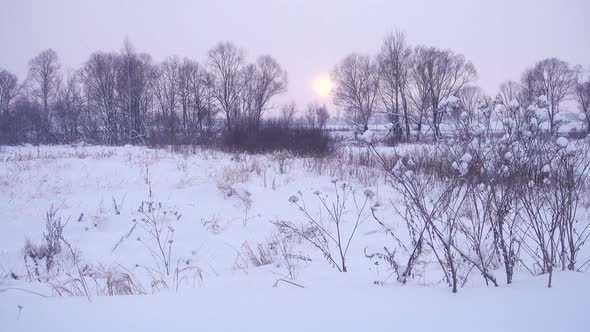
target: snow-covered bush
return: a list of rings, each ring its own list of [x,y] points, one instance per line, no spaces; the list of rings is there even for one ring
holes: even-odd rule
[[[401,195],[401,208],[396,207],[397,202],[393,202],[393,206],[405,223],[410,239],[405,242],[401,240],[401,236],[373,209],[373,215],[375,219],[393,239],[393,248],[384,247],[385,252],[366,254],[368,257],[386,260],[397,274],[399,282],[404,283],[415,275],[417,266],[424,261],[423,255],[430,253],[438,264],[445,280],[455,292],[466,280],[469,268],[463,261],[470,262],[471,258],[465,249],[459,235],[463,225],[463,209],[466,197],[467,183],[461,177],[467,173],[456,171],[454,175],[441,179],[439,173],[422,168],[423,163],[418,163],[412,159],[401,160],[391,169],[384,167],[389,175],[389,183]],[[449,174],[453,171],[451,164],[453,154],[447,148],[438,148],[430,154],[446,161]],[[486,267],[472,262],[473,266],[478,267],[484,276],[495,284],[495,280]],[[466,164],[473,159],[464,155],[462,163]],[[378,152],[373,146],[369,147],[378,159]]]
[[[458,136],[453,142],[441,142],[424,157],[412,152],[410,157],[399,155],[394,168],[384,162],[374,144],[368,144],[369,149],[389,176],[389,182],[402,197],[401,208],[395,208],[405,221],[411,241],[405,243],[393,230],[377,209],[373,210],[374,218],[394,240],[394,248],[385,247],[384,252],[366,253],[368,257],[381,259],[388,262],[403,284],[414,275],[421,256],[429,254],[423,249],[427,247],[439,263],[445,277],[455,292],[460,278],[464,284],[467,273],[461,273],[476,268],[488,284],[499,285],[493,271],[503,263],[507,284],[512,282],[515,269],[521,267],[535,274],[548,273],[550,287],[553,267],[560,264],[563,269],[575,270],[578,253],[588,237],[588,223],[577,218],[586,208],[579,204],[584,195],[588,196],[589,148],[585,141],[572,142],[563,137],[556,138],[532,125],[534,117],[522,113],[517,100],[506,107],[513,113],[507,117],[504,135],[499,136],[487,131]]]
[[[588,230],[589,224],[579,219],[588,209],[582,202],[588,196],[588,178],[590,170],[590,148],[586,142],[581,141],[573,142],[561,137],[556,139],[552,138],[530,143],[540,153],[530,154],[527,163],[534,167],[530,179],[530,183],[522,193],[521,202],[525,216],[524,221],[530,230],[526,235],[535,245],[527,246],[527,252],[535,263],[534,269],[538,269],[539,273],[549,273],[548,287],[551,287],[552,273],[555,267],[561,266],[562,270],[575,270],[576,266],[578,253],[590,234]]]

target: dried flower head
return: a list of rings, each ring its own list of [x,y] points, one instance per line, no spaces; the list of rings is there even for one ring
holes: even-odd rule
[[[374,198],[375,194],[372,190],[368,189],[367,188],[364,192],[364,194],[367,198],[371,199]]]

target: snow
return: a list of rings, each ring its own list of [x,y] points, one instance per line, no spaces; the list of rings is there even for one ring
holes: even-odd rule
[[[567,144],[566,149],[566,153],[570,153],[568,154],[574,153],[577,149],[576,144],[573,142],[571,142]]]
[[[546,96],[544,95],[542,95],[537,98],[537,100],[538,104],[542,106],[540,107],[544,107],[548,105],[548,100]]]
[[[509,104],[509,108],[514,109],[518,109],[520,106],[519,102],[515,99],[512,99]]]
[[[459,101],[459,100],[460,99],[455,96],[451,95],[447,97],[446,102],[450,104],[451,104],[455,103]]]
[[[476,126],[472,129],[472,131],[473,135],[478,136],[483,135],[485,132],[485,127],[480,125]]]
[[[455,96],[451,95],[441,101],[440,106],[443,107],[449,106],[452,107],[456,107],[458,104],[460,100]]]
[[[545,108],[536,108],[535,115],[535,117],[539,119],[540,120],[546,120],[548,117],[548,110]]]
[[[482,97],[482,98],[479,99],[478,104],[478,109],[484,111],[488,109],[490,105],[489,104],[487,99]]]
[[[465,175],[467,174],[469,169],[469,165],[468,162],[462,161],[461,162],[458,167],[458,170],[461,175]],[[455,168],[455,165],[452,166]]]
[[[559,137],[556,141],[557,145],[563,148],[564,148],[569,145],[569,140],[567,138],[563,137]]]
[[[370,246],[382,247],[390,239],[371,218],[360,225],[348,256],[349,273],[339,273],[309,244],[295,243],[292,251],[311,259],[297,264],[295,282],[305,288],[277,280],[287,279],[285,263],[274,255],[270,264],[255,266],[244,257],[243,245],[248,244],[254,249],[270,240],[277,230],[269,221],[286,220],[304,226],[306,221],[294,203],[317,207],[317,198],[333,194],[333,187],[346,183],[355,189],[359,200],[369,199],[381,204],[379,215],[397,217],[396,210],[386,203],[398,200],[384,180],[372,186],[360,184],[340,169],[320,175],[305,166],[309,160],[295,158],[287,160],[287,171],[281,172],[273,155],[230,154],[198,149],[193,153],[180,153],[137,147],[78,146],[37,147],[0,147],[0,319],[0,330],[5,331],[221,331],[389,331],[393,329],[417,331],[586,331],[590,323],[587,311],[590,291],[590,273],[555,273],[553,289],[546,289],[546,276],[532,277],[520,270],[512,285],[500,284],[499,288],[487,287],[474,272],[458,294],[452,294],[440,277],[440,272],[434,263],[418,279],[402,286],[390,278],[382,287],[373,283],[387,278],[391,271],[365,258],[364,249]],[[43,235],[45,213],[53,205],[67,224],[64,235],[81,254],[83,263],[102,264],[105,268],[98,277],[124,281],[125,275],[117,267],[124,266],[140,278],[146,277],[136,265],[153,266],[152,259],[135,237],[148,238],[140,232],[118,245],[138,217],[138,207],[152,192],[152,199],[182,214],[181,219],[169,218],[168,226],[174,229],[174,258],[201,268],[202,278],[195,283],[182,282],[179,288],[153,290],[147,281],[145,295],[119,296],[91,296],[91,303],[84,297],[59,297],[41,283],[11,279],[7,273],[13,272],[24,278],[23,247],[25,238],[40,242]],[[467,152],[453,166],[462,173],[466,171],[473,156]],[[400,219],[393,219],[392,226],[404,234]],[[399,161],[394,168],[411,174]],[[342,229],[348,233],[350,224],[345,222]],[[119,213],[112,206],[117,201]],[[501,269],[495,272],[500,279]]]
[[[469,163],[473,158],[471,154],[469,153],[465,153],[461,158],[460,160],[466,163]]]
[[[580,289],[589,290],[590,281],[586,275],[571,273],[557,273],[554,278],[559,286],[550,289],[542,288],[542,281],[533,279],[500,289],[489,288],[463,289],[461,294],[452,294],[442,289],[414,287],[383,287],[373,286],[355,287],[329,286],[319,284],[302,289],[283,285],[273,288],[243,284],[241,288],[223,288],[197,289],[178,294],[114,297],[100,297],[89,303],[83,298],[43,298],[13,291],[0,295],[0,319],[4,331],[78,331],[82,329],[89,332],[122,331],[250,331],[255,332],[278,331],[391,331],[393,326],[396,330],[415,331],[537,331],[586,331],[590,320],[587,314],[588,296],[581,296]],[[19,318],[17,304],[24,306]],[[344,284],[350,281],[342,278]]]
[[[360,140],[361,140],[368,144],[372,144],[374,139],[374,132],[371,130],[367,130],[361,135],[360,136]]]
[[[364,195],[370,199],[374,198],[375,197],[375,193],[371,190],[370,189],[366,189],[364,192]]]

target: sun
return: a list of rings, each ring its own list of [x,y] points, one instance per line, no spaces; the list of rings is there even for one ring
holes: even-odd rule
[[[333,83],[328,75],[319,75],[314,79],[313,84],[313,88],[316,93],[321,97],[325,97],[329,96],[333,88]]]

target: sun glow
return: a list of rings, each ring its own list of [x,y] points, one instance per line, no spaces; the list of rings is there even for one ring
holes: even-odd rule
[[[333,88],[333,83],[328,75],[321,75],[317,77],[316,77],[314,81],[313,82],[313,88],[316,93],[321,97],[325,97],[329,96]]]

